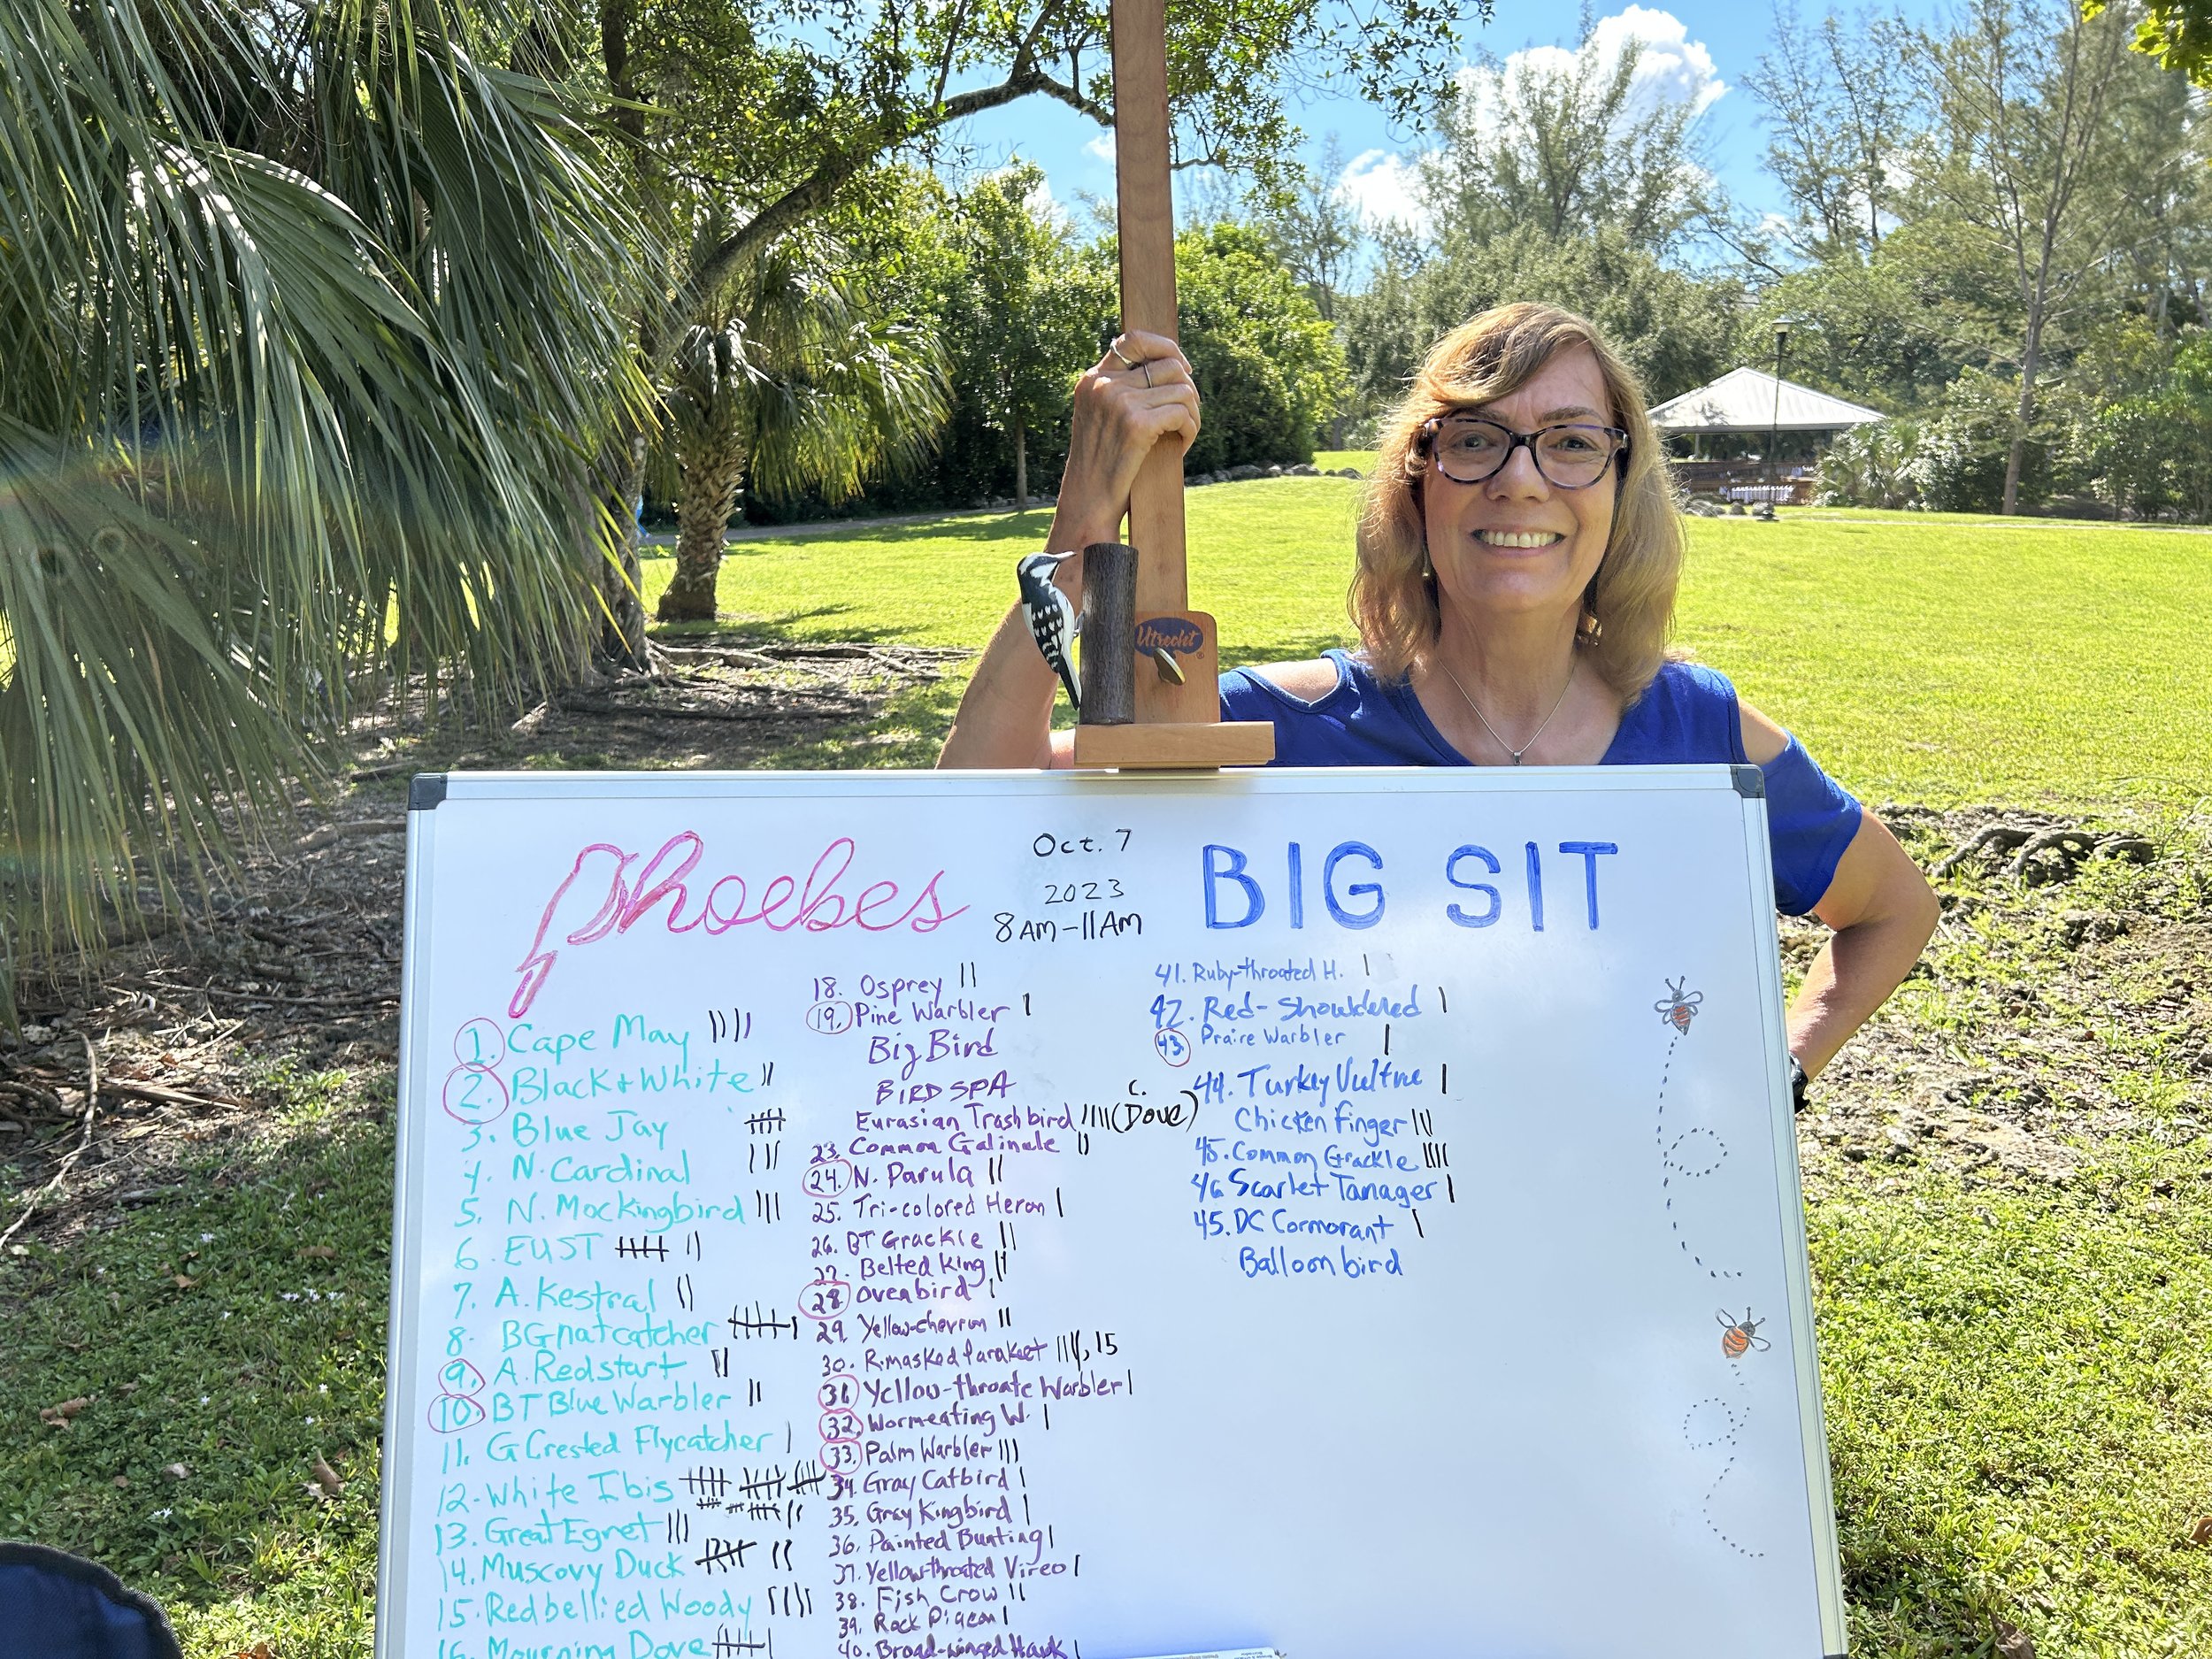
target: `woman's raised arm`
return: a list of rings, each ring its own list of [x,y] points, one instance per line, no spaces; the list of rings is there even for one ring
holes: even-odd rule
[[[1187,364],[1172,341],[1151,334],[1125,334],[1077,384],[1073,399],[1069,456],[1046,551],[1078,553],[1061,564],[1054,580],[1080,609],[1082,549],[1090,543],[1118,540],[1138,467],[1156,442],[1169,439],[1185,452],[1199,430],[1199,397]],[[1002,618],[964,695],[938,761],[940,768],[1043,768],[1056,763],[1049,725],[1057,681],[1037,649],[1018,604]]]

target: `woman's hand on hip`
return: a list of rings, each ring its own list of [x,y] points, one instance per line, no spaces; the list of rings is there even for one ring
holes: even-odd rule
[[[1189,365],[1173,341],[1161,335],[1133,331],[1119,337],[1095,366],[1083,374],[1074,390],[1068,459],[1060,493],[1056,544],[1066,549],[1117,538],[1138,470],[1156,443],[1171,440],[1179,457],[1196,437],[1200,423],[1199,398]]]

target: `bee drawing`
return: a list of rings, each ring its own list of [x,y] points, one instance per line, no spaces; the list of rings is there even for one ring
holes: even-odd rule
[[[1769,1340],[1756,1334],[1759,1326],[1767,1321],[1754,1321],[1748,1309],[1740,1322],[1724,1310],[1717,1311],[1717,1319],[1724,1327],[1721,1345],[1724,1356],[1732,1360],[1740,1358],[1751,1349],[1766,1350],[1770,1347]]]
[[[1665,1021],[1671,1023],[1679,1033],[1686,1033],[1702,997],[1701,992],[1686,994],[1684,987],[1687,980],[1686,976],[1681,979],[1667,980],[1669,995],[1654,1004],[1655,1009]]]

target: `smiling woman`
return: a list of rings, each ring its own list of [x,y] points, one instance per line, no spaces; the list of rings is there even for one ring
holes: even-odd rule
[[[1224,674],[1223,718],[1272,723],[1279,765],[1753,764],[1763,771],[1778,904],[1789,913],[1812,912],[1837,931],[1808,973],[1789,1019],[1792,1053],[1814,1074],[1900,984],[1933,930],[1937,908],[1924,879],[1885,827],[1824,773],[1788,733],[1740,700],[1725,678],[1668,652],[1683,547],[1672,486],[1635,376],[1585,319],[1548,305],[1509,304],[1481,314],[1440,341],[1383,429],[1350,591],[1362,649]],[[1163,439],[1187,448],[1199,423],[1198,397],[1181,353],[1165,338],[1132,333],[1078,387],[1068,466],[1048,549],[1056,551],[1116,539],[1138,464]],[[1054,684],[1018,607],[1002,626],[968,689],[940,764],[958,766],[1067,764],[1068,747],[1048,731]],[[1079,599],[1082,557],[1062,557],[1051,581]]]

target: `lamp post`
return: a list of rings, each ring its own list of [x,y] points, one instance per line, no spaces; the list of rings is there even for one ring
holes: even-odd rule
[[[1770,507],[1777,504],[1778,473],[1776,450],[1778,447],[1778,412],[1781,390],[1784,349],[1789,332],[1797,324],[1795,318],[1783,317],[1774,322],[1775,343],[1775,359],[1773,409],[1767,454],[1768,500]]]

